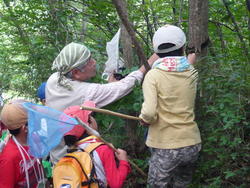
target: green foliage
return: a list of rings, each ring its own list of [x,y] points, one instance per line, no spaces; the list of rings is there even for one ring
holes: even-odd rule
[[[203,149],[198,171],[199,178],[195,179],[196,185],[203,181],[210,187],[247,187],[249,184],[249,173],[250,169],[249,164],[249,138],[248,136],[250,131],[249,114],[247,117],[247,104],[249,104],[249,99],[244,91],[249,88],[247,81],[244,77],[245,71],[239,68],[243,58],[239,56],[235,57],[238,61],[218,55],[218,57],[213,57],[213,59],[208,59],[206,65],[207,69],[201,73],[200,91],[202,94],[197,100],[197,119],[202,135],[203,145]]]
[[[242,41],[238,38],[240,34],[247,50],[249,51],[250,38],[249,23],[249,13],[246,8],[245,1],[226,0],[228,5],[234,17],[239,28],[239,33],[235,28],[235,26],[222,1],[209,1],[209,33],[211,44],[208,55],[197,67],[200,73],[199,78],[199,89],[196,104],[196,117],[202,136],[203,146],[197,169],[191,187],[213,188],[228,187],[249,187],[250,181],[250,141],[250,109],[249,105],[250,81],[249,71],[250,73],[249,58],[244,53]],[[27,97],[36,98],[36,88],[52,74],[51,65],[60,50],[69,42],[83,42],[92,50],[92,56],[98,61],[98,74],[102,72],[104,63],[106,59],[105,48],[106,42],[110,40],[119,28],[120,22],[114,7],[110,1],[102,0],[68,1],[48,0],[50,1],[36,0],[22,1],[0,0],[0,43],[0,94],[7,91],[16,92]],[[188,31],[188,1],[142,0],[144,1],[130,0],[128,4],[129,17],[136,29],[140,41],[143,45],[144,50],[148,56],[152,53],[152,36],[157,28],[167,23],[175,24],[179,23],[185,31]],[[102,114],[96,114],[100,129],[105,138],[116,146],[126,149],[134,162],[146,173],[148,168],[147,163],[150,155],[144,144],[144,138],[145,128],[138,126],[138,122],[131,122]],[[122,113],[138,116],[142,105],[143,97],[140,84],[130,94],[105,108]],[[126,187],[146,187],[145,181],[134,169],[126,183]],[[104,83],[99,76],[92,81]],[[126,71],[131,72],[135,67]],[[138,66],[138,61],[133,64]],[[133,132],[128,127],[132,126]]]

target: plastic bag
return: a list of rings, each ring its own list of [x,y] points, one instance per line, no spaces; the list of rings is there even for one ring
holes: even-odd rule
[[[120,68],[124,66],[124,65],[123,61],[119,58],[119,48],[120,30],[121,30],[120,28],[112,39],[111,41],[107,42],[106,46],[107,56],[108,54],[108,59],[105,64],[105,68],[103,73],[102,76],[103,79],[108,80],[110,74],[117,73],[119,69]]]

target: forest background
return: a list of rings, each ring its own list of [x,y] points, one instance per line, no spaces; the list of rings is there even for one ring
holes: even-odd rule
[[[127,14],[143,50],[148,58],[152,53],[152,37],[157,28],[168,23],[180,26],[188,34],[188,47],[194,47],[200,57],[196,67],[199,72],[198,89],[196,103],[196,119],[201,132],[203,143],[201,154],[191,187],[238,187],[242,188],[250,186],[250,109],[249,105],[250,81],[249,74],[250,67],[249,63],[250,35],[250,0],[244,0],[148,0],[129,0],[124,7],[123,16]],[[73,41],[83,43],[89,47],[98,63],[98,76],[92,81],[105,83],[100,77],[107,57],[106,52],[106,42],[110,41],[119,28],[122,27],[122,35],[120,53],[124,60],[127,68],[125,72],[133,70],[141,64],[141,59],[137,56],[135,47],[119,17],[113,3],[117,1],[101,0],[0,0],[0,93],[10,93],[38,101],[36,97],[36,88],[49,77],[52,72],[51,67],[53,61],[61,49],[67,44]],[[116,146],[127,150],[133,161],[146,172],[148,167],[147,163],[150,155],[144,144],[145,128],[138,126],[138,122],[125,120],[97,113],[96,117],[101,128],[102,135]],[[143,99],[141,88],[139,84],[128,96],[106,107],[111,110],[137,116],[140,110]],[[126,183],[125,187],[145,187],[145,178],[133,170]],[[210,41],[209,46],[201,51],[199,46],[209,37]]]

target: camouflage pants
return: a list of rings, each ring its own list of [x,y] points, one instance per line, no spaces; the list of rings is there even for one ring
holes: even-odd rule
[[[195,168],[198,157],[199,152],[201,148],[201,143],[196,145],[175,149],[161,149],[151,148],[151,157],[149,163],[148,183],[150,188],[166,188],[170,186],[174,188],[185,188],[191,182],[192,178],[192,174]]]

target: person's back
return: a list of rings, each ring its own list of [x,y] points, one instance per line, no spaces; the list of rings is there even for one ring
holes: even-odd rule
[[[196,93],[196,86],[195,75],[192,71],[178,72],[167,72],[163,70],[157,69],[153,69],[148,72],[145,78],[143,85],[144,89],[144,95],[151,95],[146,97],[148,100],[146,104],[144,103],[141,114],[141,117],[146,121],[151,123],[151,126],[149,126],[149,132],[146,144],[151,147],[166,149],[181,147],[189,145],[195,144],[200,141],[200,135],[196,133],[200,132],[199,131],[196,124],[194,120],[194,114],[193,110]],[[152,91],[154,91],[157,90],[157,95],[152,96]],[[154,85],[150,85],[150,83],[154,82]]]
[[[21,154],[20,156],[20,152],[13,138],[10,138],[8,142],[0,155],[0,174],[1,178],[0,183],[0,187],[6,187],[4,188],[12,187],[12,186],[17,188],[22,187],[26,187],[28,183],[30,187],[35,188],[36,187],[39,180],[40,179],[36,179],[35,172],[41,172],[41,167],[38,168],[39,164],[38,163],[34,158],[30,156],[30,158],[25,153],[25,157],[27,164],[28,166],[29,164],[28,171],[29,175],[29,180],[27,183],[27,180],[25,176],[24,166],[23,165],[23,169],[20,169],[20,164],[24,165],[23,159]],[[23,151],[28,153],[29,148],[27,147],[29,146],[23,146]]]
[[[152,68],[145,77],[143,84],[143,90],[144,100],[141,111],[142,124],[150,126],[147,137],[146,145],[151,148],[151,157],[149,163],[149,167],[148,182],[151,187],[167,187],[172,181],[173,187],[185,187],[190,183],[195,162],[197,159],[200,148],[201,139],[199,130],[195,121],[194,109],[194,105],[196,93],[197,76],[197,72],[192,65],[195,61],[194,54],[187,57],[183,56],[186,39],[184,32],[178,27],[170,25],[166,25],[158,29],[154,35],[153,40],[154,50],[160,58],[153,64]]]

